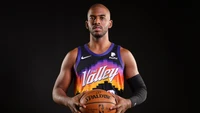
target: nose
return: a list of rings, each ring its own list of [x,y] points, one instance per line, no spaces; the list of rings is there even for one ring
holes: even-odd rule
[[[100,24],[100,19],[99,18],[95,18],[94,23],[95,24]]]

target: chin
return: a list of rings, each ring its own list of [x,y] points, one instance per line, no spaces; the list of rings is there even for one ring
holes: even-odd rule
[[[94,36],[97,40],[98,39],[102,37],[104,36],[100,34],[93,34],[93,38]]]
[[[99,35],[98,35],[93,36],[97,39],[99,39],[103,37]]]

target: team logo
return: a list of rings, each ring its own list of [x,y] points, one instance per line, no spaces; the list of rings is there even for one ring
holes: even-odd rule
[[[84,86],[88,84],[90,84],[94,82],[100,81],[108,78],[110,81],[111,82],[118,73],[119,68],[107,68],[107,66],[103,66],[101,67],[96,71],[92,70],[84,71],[83,74],[83,81],[82,86]]]

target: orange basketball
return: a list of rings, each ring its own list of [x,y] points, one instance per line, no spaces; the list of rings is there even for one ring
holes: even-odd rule
[[[87,108],[82,108],[81,106],[80,111],[83,113],[116,113],[116,110],[115,109],[113,110],[108,109],[116,104],[116,101],[113,95],[110,93],[104,90],[100,89],[96,89],[94,90],[88,91],[81,97],[80,102],[81,103],[87,106],[85,107]]]

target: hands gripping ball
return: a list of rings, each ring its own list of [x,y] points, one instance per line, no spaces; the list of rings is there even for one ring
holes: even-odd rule
[[[108,109],[116,104],[116,101],[113,95],[110,93],[104,90],[100,89],[96,89],[94,90],[88,91],[81,97],[80,102],[81,103],[87,106],[85,107],[87,108],[82,108],[81,106],[80,111],[83,113],[116,113],[116,110],[115,109],[113,110]]]

